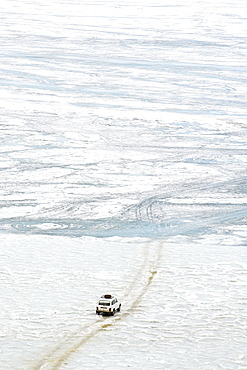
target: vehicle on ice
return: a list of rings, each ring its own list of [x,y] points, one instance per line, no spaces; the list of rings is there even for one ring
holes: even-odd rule
[[[118,300],[117,298],[112,295],[108,294],[101,296],[96,307],[96,314],[108,314],[113,316],[115,313],[116,312],[120,312],[121,308],[121,304]]]

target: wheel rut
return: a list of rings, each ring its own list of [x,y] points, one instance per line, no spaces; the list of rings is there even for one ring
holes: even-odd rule
[[[133,279],[125,291],[122,300],[123,312],[117,316],[106,318],[99,317],[93,322],[86,324],[76,331],[72,332],[66,336],[49,352],[32,367],[33,370],[54,370],[58,369],[69,360],[70,357],[79,350],[89,341],[99,333],[110,327],[115,325],[129,315],[137,308],[143,297],[151,285],[158,270],[162,252],[163,243],[160,241],[155,243],[153,242],[143,244],[142,253],[142,261]]]

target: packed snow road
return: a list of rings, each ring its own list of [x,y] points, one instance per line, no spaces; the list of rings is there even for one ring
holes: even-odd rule
[[[0,69],[0,172],[0,295],[0,370],[74,370],[102,368],[114,369],[201,370],[246,370],[247,366],[247,294],[246,243],[247,189],[246,42],[246,1],[178,0],[95,1],[49,0],[2,0],[0,6]],[[116,294],[122,300],[122,312],[113,317],[98,317],[95,313],[96,299],[104,293]]]

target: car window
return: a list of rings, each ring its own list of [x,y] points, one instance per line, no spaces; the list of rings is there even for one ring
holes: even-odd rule
[[[108,306],[111,304],[108,302],[101,301],[100,300],[99,305],[104,306]]]

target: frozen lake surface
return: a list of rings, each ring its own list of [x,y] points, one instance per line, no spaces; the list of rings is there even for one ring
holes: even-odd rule
[[[0,199],[0,273],[1,291],[0,368],[4,370],[92,369],[103,367],[110,369],[225,370],[247,370],[247,273],[246,266],[247,169],[246,60],[247,9],[245,0],[160,1],[93,1],[3,0],[0,5],[1,74],[0,163],[1,176]],[[115,293],[122,301],[122,312],[112,317],[95,316],[95,303],[103,293]]]

